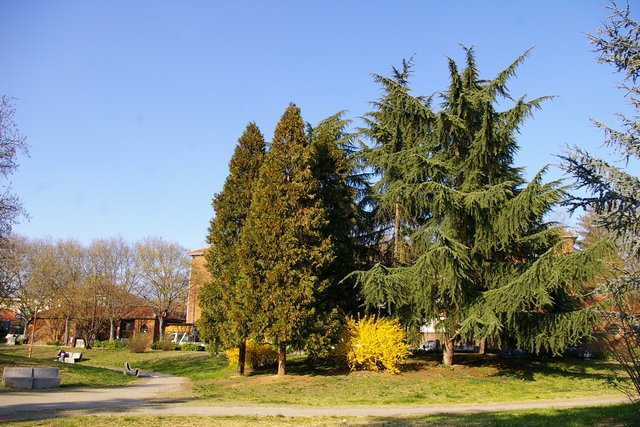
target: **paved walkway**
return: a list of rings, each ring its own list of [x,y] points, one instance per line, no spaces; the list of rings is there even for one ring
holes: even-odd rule
[[[60,389],[7,391],[0,394],[0,422],[10,420],[47,418],[68,415],[143,415],[226,416],[241,415],[302,417],[333,416],[343,417],[352,416],[383,416],[388,417],[408,415],[418,415],[448,413],[472,413],[547,408],[562,408],[582,406],[593,406],[629,402],[625,396],[617,396],[556,401],[542,401],[478,404],[409,406],[405,407],[388,406],[372,407],[277,407],[255,406],[215,406],[199,404],[192,398],[190,381],[185,378],[150,372],[143,372],[140,376],[146,380],[133,385],[102,389],[88,389],[75,388],[71,390]]]

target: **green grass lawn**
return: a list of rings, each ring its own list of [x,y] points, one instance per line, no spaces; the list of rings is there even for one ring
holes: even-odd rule
[[[193,416],[189,417],[169,416],[90,416],[54,418],[32,421],[14,421],[2,424],[7,427],[77,427],[114,427],[132,426],[139,427],[199,427],[206,426],[229,427],[259,426],[278,427],[336,427],[341,426],[362,427],[366,426],[385,427],[511,427],[515,426],[556,427],[614,427],[639,425],[638,410],[631,405],[613,405],[608,407],[539,410],[455,415],[438,415],[395,417],[320,417],[298,418],[276,416],[264,417],[237,416],[221,417],[209,417]]]
[[[598,396],[623,395],[615,386],[616,378],[623,374],[615,363],[602,361],[584,361],[572,359],[512,359],[491,355],[456,355],[456,365],[449,367],[441,365],[435,355],[410,358],[400,374],[394,375],[383,372],[353,372],[333,364],[308,369],[302,357],[291,356],[288,362],[288,376],[278,377],[275,368],[251,372],[243,377],[236,376],[234,370],[227,367],[224,357],[203,352],[153,351],[137,354],[122,350],[91,349],[83,351],[83,361],[75,365],[53,362],[57,347],[34,346],[32,359],[27,358],[27,346],[0,346],[0,366],[59,366],[62,387],[87,386],[95,387],[116,386],[141,379],[123,375],[120,370],[126,360],[136,368],[188,377],[193,385],[194,405],[277,405],[298,406],[423,405],[565,399],[583,396]],[[610,426],[628,425],[639,412],[630,405],[620,405],[616,407],[554,410],[519,411],[510,413],[452,416],[420,416],[389,420],[382,418],[350,419],[348,425],[453,426],[474,424],[484,426],[521,425],[577,425]],[[174,426],[203,425],[192,417],[125,417],[120,419],[119,425],[127,424],[127,418],[133,418],[131,425],[169,425]],[[338,425],[343,421],[331,418],[298,419],[294,422],[290,419],[273,417],[260,419],[260,425]],[[251,417],[214,417],[216,425],[240,426],[252,423]],[[86,425],[88,417],[64,418],[64,426]],[[91,426],[116,425],[107,417],[92,417]],[[31,424],[13,423],[12,425],[58,426],[53,419]],[[117,371],[97,367],[117,367]]]

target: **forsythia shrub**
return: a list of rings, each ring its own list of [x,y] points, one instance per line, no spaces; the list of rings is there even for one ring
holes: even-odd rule
[[[248,340],[246,346],[246,355],[245,353],[246,362],[253,370],[275,364],[278,359],[278,352],[269,344],[257,344],[251,340]],[[228,360],[229,366],[236,368],[238,364],[239,351],[238,348],[234,348],[225,351],[225,354]]]
[[[377,319],[373,316],[367,316],[357,321],[350,317],[346,318],[347,331],[343,340],[342,352],[346,354],[347,363],[352,371],[360,369],[376,371],[382,368],[391,373],[399,373],[399,367],[409,354],[404,331],[397,319],[381,318]]]

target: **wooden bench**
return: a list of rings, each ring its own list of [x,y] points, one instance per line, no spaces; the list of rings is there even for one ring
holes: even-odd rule
[[[57,367],[31,368],[11,367],[5,367],[3,371],[3,378],[2,383],[5,388],[35,389],[52,388],[60,387],[60,379]]]

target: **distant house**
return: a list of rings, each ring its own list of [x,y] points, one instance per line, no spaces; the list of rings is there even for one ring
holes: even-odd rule
[[[21,315],[10,309],[0,309],[0,338],[4,338],[8,334],[19,334],[22,332],[21,319]]]
[[[154,314],[151,308],[147,305],[141,305],[131,309],[127,314],[122,317],[116,332],[117,338],[130,338],[135,333],[153,334],[152,342],[160,340],[159,320]],[[185,325],[185,319],[180,317],[170,315],[164,318],[165,331],[173,325]],[[107,337],[102,339],[108,339],[108,335]]]
[[[122,316],[116,327],[116,338],[129,338],[135,333],[151,334],[153,342],[160,340],[159,320],[154,314],[151,307],[141,302],[139,298],[132,295],[132,300],[139,302]],[[65,332],[65,319],[56,310],[44,310],[37,313],[36,327],[34,337],[34,344],[45,344],[52,341],[63,341]],[[69,340],[68,345],[75,345],[76,341],[81,338],[78,334],[76,320],[70,320],[69,325]],[[170,315],[164,319],[165,330],[173,325],[185,325],[185,319]],[[101,340],[109,340],[109,326],[107,322],[97,333],[94,339]],[[33,323],[28,326],[27,336],[30,340]],[[100,317],[100,306],[97,311]]]

